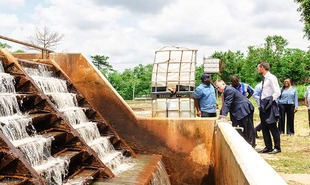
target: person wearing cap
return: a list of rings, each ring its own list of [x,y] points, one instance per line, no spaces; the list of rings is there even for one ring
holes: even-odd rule
[[[208,74],[203,73],[201,77],[201,83],[195,90],[194,95],[194,99],[195,107],[197,112],[196,113],[198,117],[216,117],[216,96],[214,87],[211,83],[211,76]]]
[[[245,96],[249,99],[254,93],[254,89],[249,85],[245,83],[241,82],[239,82],[239,78],[235,75],[230,76],[231,86],[238,90],[241,94]]]

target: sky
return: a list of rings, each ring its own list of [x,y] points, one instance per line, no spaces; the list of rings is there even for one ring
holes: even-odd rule
[[[279,35],[288,40],[290,48],[308,49],[309,41],[304,37],[303,24],[300,20],[300,12],[297,12],[298,5],[292,0],[0,0],[0,35],[23,41],[34,35],[36,29],[42,30],[45,26],[52,31],[65,35],[58,46],[52,49],[57,52],[82,53],[87,57],[94,55],[104,55],[109,57],[108,62],[117,70],[121,72],[125,69],[133,68],[139,65],[153,64],[155,52],[166,46],[175,46],[198,50],[197,59],[197,65],[202,64],[203,57],[208,57],[216,51],[241,51],[246,54],[248,46],[262,46],[267,36]],[[6,43],[13,46],[12,51],[19,49],[26,50],[23,46],[0,39],[0,43]]]

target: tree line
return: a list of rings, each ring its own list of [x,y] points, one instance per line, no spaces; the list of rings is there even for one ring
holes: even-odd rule
[[[256,70],[257,64],[262,61],[266,61],[270,63],[271,69],[270,71],[278,77],[280,86],[282,86],[284,79],[291,78],[293,85],[306,87],[310,82],[310,52],[294,48],[287,48],[289,42],[281,36],[276,35],[274,36],[267,36],[264,43],[259,46],[248,46],[246,53],[242,53],[241,51],[216,51],[208,58],[216,58],[220,59],[220,74],[212,74],[213,81],[217,78],[221,79],[229,83],[231,75],[237,75],[241,81],[249,84],[253,87],[261,81],[261,77]],[[101,69],[102,72],[108,80],[124,99],[128,100],[142,96],[148,96],[151,91],[152,64],[144,65],[140,64],[132,69],[127,69],[121,73],[114,70],[110,71],[105,68]],[[196,86],[200,85],[200,77],[203,72],[203,65],[196,66]],[[303,92],[299,92],[300,99],[303,95]],[[92,61],[97,65],[99,61]],[[106,60],[104,63],[108,63]]]

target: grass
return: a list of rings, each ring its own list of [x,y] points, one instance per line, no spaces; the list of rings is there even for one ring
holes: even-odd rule
[[[310,134],[309,136],[310,131],[308,123],[308,116],[307,109],[304,105],[300,105],[299,109],[295,115],[295,135],[284,135],[286,134],[281,135],[281,150],[282,152],[275,155],[266,154],[262,154],[262,157],[278,172],[290,174],[310,174]],[[260,138],[257,141],[258,147],[263,148],[264,144],[261,132],[259,134]],[[259,123],[258,111],[255,112],[254,122]]]

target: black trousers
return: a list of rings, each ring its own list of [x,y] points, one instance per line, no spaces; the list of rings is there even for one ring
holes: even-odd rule
[[[308,109],[308,117],[309,129],[310,127],[310,109]]]
[[[243,132],[239,132],[240,135],[253,147],[257,146],[256,145],[256,133],[254,128],[253,117],[253,112],[251,112],[251,113],[242,119],[241,120],[237,120],[232,116],[231,115],[232,126],[235,127],[239,126],[240,127],[244,128]]]
[[[216,117],[217,116],[216,113],[209,113],[201,111],[201,117]]]
[[[280,117],[278,127],[280,133],[284,133],[285,131],[285,117],[286,119],[286,134],[294,134],[294,115],[295,115],[294,111],[295,105],[293,104],[278,104],[279,108]]]
[[[264,138],[265,147],[269,149],[273,149],[272,140],[271,135],[272,135],[274,143],[274,148],[281,150],[280,143],[280,134],[278,129],[276,123],[274,123],[268,124],[266,121],[267,118],[265,114],[260,111],[260,117],[262,126],[263,140]]]
[[[262,124],[260,123],[255,127],[255,131],[258,132],[262,130]]]

